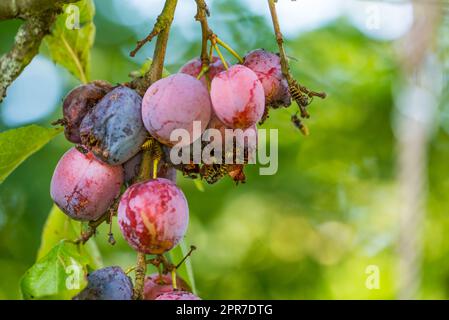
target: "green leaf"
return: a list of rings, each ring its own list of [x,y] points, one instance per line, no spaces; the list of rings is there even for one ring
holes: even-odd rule
[[[133,78],[137,78],[143,76],[150,68],[153,60],[151,58],[147,58],[139,70],[133,71],[129,75]],[[170,73],[167,69],[163,68],[163,72],[162,76],[163,78],[169,76],[170,74]]]
[[[23,276],[20,283],[21,292],[24,299],[70,299],[79,292],[87,285],[88,259],[81,254],[77,245],[66,241],[60,241],[57,245],[52,248],[47,255],[38,260]]]
[[[62,240],[74,240],[79,237],[81,230],[81,223],[71,219],[66,215],[55,205],[54,205],[51,210],[44,227],[41,238],[41,244],[37,256],[37,260],[41,259],[58,243]],[[89,264],[93,269],[97,269],[103,267],[101,255],[94,238],[91,238],[86,244],[80,246],[81,254],[89,260]]]
[[[45,37],[45,42],[49,49],[51,57],[55,62],[63,66],[82,82],[87,84],[88,80],[90,57],[90,50],[94,43],[95,33],[95,26],[93,22],[95,11],[93,0],[83,0],[72,4],[68,4],[63,7],[64,12],[58,16],[52,30],[51,35]]]
[[[10,130],[0,133],[0,184],[25,160],[40,149],[62,131],[62,128],[55,129],[53,128],[46,128],[35,125],[27,126]]]
[[[184,262],[177,270],[177,274],[188,283],[191,288],[193,293],[197,294],[192,264],[191,261],[191,256],[184,261]],[[176,264],[183,259],[184,256],[186,256],[189,250],[186,245],[185,240],[182,240],[178,246],[173,249],[169,251],[170,258],[172,263]]]

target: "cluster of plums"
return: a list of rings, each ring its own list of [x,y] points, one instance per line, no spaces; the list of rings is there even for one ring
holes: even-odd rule
[[[184,193],[176,186],[176,170],[169,162],[160,161],[157,178],[133,184],[142,162],[142,144],[151,136],[169,148],[175,144],[170,139],[171,132],[176,129],[184,129],[193,134],[193,121],[200,121],[202,133],[208,128],[252,130],[257,137],[256,123],[260,121],[267,106],[275,107],[290,104],[287,81],[282,75],[279,56],[259,48],[247,54],[243,63],[232,66],[226,70],[222,62],[214,56],[206,76],[197,79],[203,67],[198,57],[188,62],[176,73],[153,83],[142,98],[132,89],[123,85],[113,86],[103,81],[95,81],[75,88],[66,97],[63,104],[63,121],[66,139],[77,145],[65,153],[58,163],[51,181],[51,197],[58,207],[71,218],[81,221],[93,221],[99,219],[120,195],[126,185],[126,190],[121,196],[118,208],[118,224],[125,239],[136,251],[147,254],[162,254],[176,246],[186,233],[189,217],[188,205]],[[132,282],[119,267],[108,267],[89,274],[89,286],[78,295],[76,299],[130,299],[132,295]],[[172,291],[170,277],[148,276],[145,285],[145,297],[149,299],[195,299],[181,279],[179,291]]]

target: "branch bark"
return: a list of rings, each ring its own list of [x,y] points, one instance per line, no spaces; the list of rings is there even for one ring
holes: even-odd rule
[[[47,0],[2,0],[0,3],[0,20],[19,18],[26,19],[19,29],[15,37],[13,46],[9,52],[0,57],[0,104],[6,96],[6,91],[11,84],[31,61],[38,52],[41,43],[44,37],[49,33],[57,15],[61,10],[63,4],[77,1],[75,0],[59,0],[55,1]]]
[[[0,20],[5,20],[9,19],[20,18],[24,19],[41,14],[44,12],[52,9],[61,7],[63,4],[76,2],[80,0],[14,0],[2,0],[0,3]]]

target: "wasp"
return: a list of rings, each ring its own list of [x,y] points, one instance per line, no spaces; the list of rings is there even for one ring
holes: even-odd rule
[[[297,112],[296,114],[292,115],[291,120],[294,126],[301,131],[301,132],[304,136],[308,136],[309,135],[309,131],[308,128],[301,120],[298,116]]]
[[[319,93],[310,90],[304,86],[300,85],[294,78],[289,83],[289,90],[292,97],[298,105],[300,109],[302,118],[310,118],[310,114],[308,112],[306,108],[312,103],[314,97],[318,97],[323,99],[326,98],[326,94],[323,92]]]
[[[218,164],[206,164],[201,167],[200,174],[203,179],[209,184],[213,184],[217,182],[222,178],[228,174],[228,170],[226,165]]]

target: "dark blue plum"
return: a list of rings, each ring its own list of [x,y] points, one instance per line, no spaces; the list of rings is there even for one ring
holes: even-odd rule
[[[86,288],[73,298],[73,300],[131,300],[133,295],[133,285],[130,279],[119,266],[111,266],[91,272],[88,276],[88,284]]]
[[[120,86],[108,93],[84,118],[81,124],[80,129],[81,141],[98,159],[109,164],[114,165],[122,164],[138,153],[148,134],[143,124],[141,114],[141,107],[142,99],[135,91],[127,87]]]

